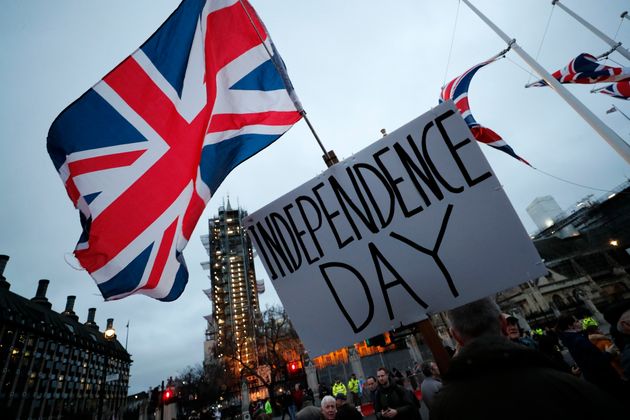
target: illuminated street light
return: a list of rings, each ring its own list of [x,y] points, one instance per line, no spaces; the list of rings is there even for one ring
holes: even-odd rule
[[[610,245],[614,247],[620,246],[619,245],[619,241],[615,239],[611,239],[609,242]]]
[[[107,320],[107,326],[104,332],[104,338],[109,341],[114,340],[116,337],[116,332],[114,328],[113,327],[113,318],[111,318]]]

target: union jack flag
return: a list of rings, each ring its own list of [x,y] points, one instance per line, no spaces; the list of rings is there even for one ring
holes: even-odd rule
[[[449,100],[453,100],[456,107],[461,114],[476,140],[510,155],[526,164],[531,166],[528,162],[516,154],[512,148],[496,133],[492,130],[479,124],[474,118],[470,110],[468,98],[468,91],[472,79],[478,70],[486,65],[496,61],[496,57],[474,66],[461,75],[451,81],[442,88],[439,100],[439,103]]]
[[[605,82],[614,82],[624,80],[630,78],[630,68],[606,66],[598,63],[597,58],[592,55],[586,53],[582,53],[575,58],[564,68],[553,73],[552,76],[561,83],[591,84]],[[538,87],[547,86],[547,84],[543,79],[526,86],[527,87]]]
[[[630,80],[624,80],[626,81],[621,81],[610,85],[598,91],[599,92],[608,95],[612,97],[626,100],[630,100]]]
[[[134,293],[144,294],[163,301],[172,301],[182,293],[187,282],[188,274],[182,253],[205,206],[224,178],[239,164],[272,143],[300,119],[302,109],[285,72],[283,64],[259,18],[246,0],[184,0],[168,19],[143,45],[60,114],[53,123],[48,134],[48,151],[74,205],[79,210],[83,232],[73,254],[95,280],[105,300],[119,299]]]

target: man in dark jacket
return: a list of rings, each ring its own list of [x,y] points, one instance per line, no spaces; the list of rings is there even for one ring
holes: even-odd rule
[[[334,420],[362,420],[362,416],[354,405],[350,404],[347,400],[346,395],[340,393],[335,396],[336,402],[337,412]]]
[[[420,416],[419,412],[414,403],[410,398],[405,389],[401,387],[391,380],[388,370],[382,367],[377,370],[377,380],[379,384],[374,397],[374,407],[377,420],[418,420]]]
[[[482,299],[448,312],[453,334],[461,348],[452,361],[447,373],[442,375],[444,385],[435,398],[431,413],[431,420],[464,419],[483,419],[488,420],[509,418],[513,420],[528,419],[545,420],[572,419],[611,419],[624,418],[624,408],[612,397],[591,385],[557,369],[552,361],[536,351],[510,342],[501,332],[505,320],[492,299]]]
[[[378,386],[378,382],[374,376],[368,376],[365,383],[366,391],[364,394],[366,397],[368,402],[374,403],[375,401],[375,397]]]
[[[560,339],[571,355],[580,369],[585,379],[590,382],[621,400],[628,398],[624,389],[624,385],[619,376],[610,363],[614,355],[607,351],[602,352],[594,345],[582,331],[580,322],[571,316],[562,316],[558,321],[557,329],[559,334]]]

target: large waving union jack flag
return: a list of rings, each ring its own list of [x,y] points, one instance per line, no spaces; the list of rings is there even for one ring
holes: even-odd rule
[[[74,252],[81,265],[93,276],[105,300],[118,299],[139,292],[164,301],[174,300],[183,292],[188,276],[182,252],[207,202],[227,174],[239,164],[272,143],[301,118],[301,107],[293,91],[281,60],[256,13],[246,0],[184,0],[163,25],[136,51],[61,113],[52,124],[48,136],[48,151],[74,205],[79,210],[83,232]]]
[[[528,162],[516,154],[512,148],[497,133],[490,129],[481,125],[476,121],[471,112],[468,99],[468,92],[472,79],[478,70],[487,65],[495,61],[499,57],[496,57],[474,66],[461,75],[452,80],[443,87],[440,94],[439,103],[450,100],[453,100],[456,107],[459,111],[476,140],[510,155],[528,165]]]
[[[599,63],[596,57],[587,53],[582,53],[572,60],[566,67],[553,73],[552,76],[561,83],[590,84],[605,82],[614,82],[624,80],[630,78],[630,68],[606,66]],[[547,86],[547,84],[543,79],[526,86],[527,87],[538,87]]]

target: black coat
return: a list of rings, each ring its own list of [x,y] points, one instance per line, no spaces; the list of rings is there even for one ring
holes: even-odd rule
[[[376,416],[378,420],[386,419],[381,414],[382,410],[389,408],[395,409],[398,413],[394,420],[414,420],[418,418],[414,410],[417,411],[413,403],[407,395],[405,389],[394,383],[391,380],[388,387],[379,386],[376,391],[374,397],[374,407]]]
[[[612,358],[611,354],[601,351],[589,340],[587,336],[579,332],[561,332],[560,339],[569,351],[572,357],[581,370],[585,379],[621,399],[624,398],[624,386],[619,376],[610,363]],[[629,394],[625,398],[630,398]]]
[[[348,403],[344,403],[341,407],[338,408],[335,420],[362,420],[362,416],[356,408],[356,407]]]
[[[580,420],[606,419],[610,420],[626,418],[627,412],[616,400],[596,387],[561,370],[549,359],[537,351],[512,343],[503,337],[481,337],[469,343],[452,360],[449,370],[443,376],[444,385],[437,394],[430,414],[432,420],[468,419],[555,420],[563,419]]]

